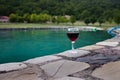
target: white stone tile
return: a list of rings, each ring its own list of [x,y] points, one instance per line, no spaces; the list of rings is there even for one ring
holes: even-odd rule
[[[111,62],[102,66],[102,67],[97,69],[94,71],[93,71],[92,75],[96,77],[101,78],[105,80],[120,80],[120,61],[115,61],[117,62]]]
[[[87,46],[86,46],[78,49],[87,50],[93,50],[97,49],[106,48],[104,46],[93,45]]]
[[[118,45],[120,43],[118,42],[110,42],[106,41],[106,43],[104,40],[103,42],[99,42],[95,44],[97,45],[108,46],[114,47]]]
[[[113,38],[105,40],[105,41],[110,42],[120,42],[120,36],[118,35],[114,37]]]
[[[0,80],[42,80],[41,77],[42,77],[44,73],[43,73],[42,69],[41,69],[36,65],[30,65],[26,68],[14,71],[12,71],[4,73],[0,73]],[[44,76],[46,76],[45,74]]]
[[[38,64],[43,63],[49,61],[61,59],[61,57],[58,57],[56,56],[51,55],[49,56],[38,57],[36,58],[27,60],[26,62],[25,60],[25,63]]]
[[[27,67],[28,66],[22,63],[6,63],[4,64],[0,64],[0,71],[11,71],[15,70],[22,69]]]
[[[120,46],[116,47],[113,48],[111,49],[120,50]]]
[[[71,61],[67,60],[59,60],[61,61],[52,62],[42,66],[41,67],[47,74],[51,76],[56,78],[63,77],[64,77],[73,73],[75,73],[83,70],[89,67],[90,67],[90,65],[86,63],[82,62]]]
[[[38,79],[36,80],[44,80],[40,78]]]
[[[63,78],[53,79],[56,80],[84,80],[84,79],[73,77],[61,77]]]
[[[73,58],[82,56],[90,53],[89,51],[81,50],[73,50],[75,51],[71,50],[70,50],[57,54],[58,55],[64,56],[72,58],[73,56]]]

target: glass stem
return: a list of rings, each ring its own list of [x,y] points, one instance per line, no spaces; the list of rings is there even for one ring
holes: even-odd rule
[[[72,50],[74,50],[74,45],[75,41],[72,41]]]

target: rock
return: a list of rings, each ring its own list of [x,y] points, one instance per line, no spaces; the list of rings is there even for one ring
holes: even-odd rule
[[[59,57],[56,56],[51,55],[49,55],[51,56],[45,56],[32,59],[25,61],[25,63],[38,64],[43,63],[49,61],[58,60],[63,58]]]
[[[56,78],[64,77],[71,74],[81,71],[89,67],[90,67],[90,65],[86,63],[73,61],[65,60],[59,60],[61,61],[52,62],[42,66],[41,67],[48,75],[53,77]]]
[[[92,52],[98,54],[98,53],[106,55],[120,55],[120,50],[116,50],[111,48],[105,48],[101,49],[95,50]]]
[[[41,69],[40,70],[39,66],[35,66],[37,65],[33,66],[30,66],[24,69],[19,70],[15,71],[13,71],[5,73],[1,73],[0,76],[0,80],[42,80],[41,76],[42,78],[43,74],[45,77],[45,75]]]
[[[84,80],[84,79],[73,77],[62,77],[64,78],[53,79],[56,80]]]
[[[78,49],[87,50],[93,50],[97,49],[106,48],[104,46],[93,45],[87,46],[86,46]]]
[[[104,41],[113,42],[120,42],[120,35],[118,35],[110,39]]]
[[[6,71],[4,72],[8,71],[12,71],[25,68],[28,66],[22,63],[6,63],[4,64],[0,64],[0,72],[2,72]]]
[[[115,61],[117,62],[111,62],[102,66],[102,67],[97,69],[93,71],[92,76],[93,76],[106,80],[120,80],[120,66],[119,68],[120,64],[120,61]]]
[[[70,50],[57,54],[58,55],[63,56],[71,58],[74,58],[82,56],[90,53],[89,51],[81,50],[73,50],[75,51],[71,50]]]
[[[98,45],[107,46],[114,47],[120,44],[118,43],[120,42],[110,42],[106,41],[106,43],[104,40],[103,42],[99,42],[95,44]]]
[[[120,50],[117,50],[109,48],[103,48],[101,49],[93,50],[91,54],[87,55],[77,58],[77,61],[84,62],[91,64],[95,64],[102,65],[107,63],[110,62],[114,61],[119,60],[120,56]]]
[[[40,78],[38,79],[36,80],[44,80]]]
[[[111,49],[120,50],[120,46],[116,47]]]
[[[106,56],[102,54],[95,54],[97,55],[83,57],[82,58],[78,58],[77,61],[84,62],[91,64],[100,64],[98,65],[104,64],[111,61],[117,60],[119,57],[120,56]]]

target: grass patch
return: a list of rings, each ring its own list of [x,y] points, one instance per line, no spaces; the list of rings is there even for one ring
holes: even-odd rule
[[[74,23],[74,25],[73,25],[70,23],[54,24],[52,23],[41,24],[39,23],[0,23],[0,28],[40,28],[44,27],[45,28],[50,27],[48,28],[53,27],[60,27],[71,26],[86,26],[86,24],[85,23],[81,21],[76,21],[78,22]],[[115,23],[111,23],[105,22],[107,23],[102,24],[102,26],[99,26],[99,23],[95,23],[93,26],[93,24],[89,24],[88,26],[92,26],[99,27],[106,29],[108,29],[108,28],[116,26],[116,24]]]

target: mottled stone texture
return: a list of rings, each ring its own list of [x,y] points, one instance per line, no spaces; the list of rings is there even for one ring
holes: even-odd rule
[[[93,45],[87,46],[86,46],[78,49],[87,50],[94,50],[98,49],[105,48],[104,46]]]
[[[49,62],[55,60],[61,59],[61,57],[56,57],[58,56],[49,55],[51,56],[45,56],[32,59],[30,59],[24,62],[26,63],[35,64],[39,64],[49,61]]]
[[[118,42],[114,42],[102,41],[104,42],[99,42],[95,44],[98,45],[107,46],[114,47],[116,46],[120,43]]]
[[[83,50],[68,50],[70,51],[66,51],[58,54],[56,55],[63,56],[70,58],[74,58],[82,56],[90,53],[89,51]]]
[[[89,67],[90,67],[89,64],[83,62],[79,62],[66,60],[61,60],[59,61],[58,61],[46,64],[46,65],[41,66],[41,67],[49,76],[57,78],[63,77],[71,74],[85,69]]]
[[[94,71],[93,72],[92,74],[93,76],[101,78],[105,80],[120,80],[120,66],[119,68],[120,64],[120,61],[116,61],[118,62],[111,62],[107,64],[106,64],[99,68]]]
[[[4,72],[17,70],[22,69],[27,67],[28,66],[23,63],[7,63],[5,64],[0,64],[0,72]]]
[[[63,78],[53,79],[56,80],[84,80],[84,79],[72,77],[61,77]]]

